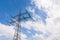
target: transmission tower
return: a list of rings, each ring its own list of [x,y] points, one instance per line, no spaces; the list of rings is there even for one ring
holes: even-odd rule
[[[14,35],[13,40],[21,40],[21,23],[22,21],[26,21],[32,19],[32,18],[28,11],[26,9],[26,12],[24,13],[19,12],[19,14],[13,17],[11,16],[13,19],[8,23],[13,24],[15,25],[16,23],[16,27]]]

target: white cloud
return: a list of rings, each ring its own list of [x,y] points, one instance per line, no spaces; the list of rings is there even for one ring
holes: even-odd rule
[[[51,38],[47,38],[51,40],[52,40],[57,37],[60,36],[60,30],[59,32],[60,28],[60,22],[58,18],[50,18],[52,19],[48,19],[47,22],[47,28],[46,28],[48,31],[52,33],[53,34],[49,37]]]
[[[57,2],[60,4],[59,0],[37,0],[39,1],[35,0],[32,0],[32,1],[35,5],[37,8],[41,9],[41,8],[45,10],[43,11],[47,11],[48,16],[56,17],[59,16],[60,18],[59,12],[60,14],[60,5],[56,5],[56,1]],[[55,2],[54,3],[54,1],[55,1]]]
[[[60,0],[52,0],[54,4],[59,5],[60,5]]]
[[[13,26],[8,26],[0,23],[0,36],[4,36],[8,38],[12,38],[14,33],[14,31]]]
[[[32,28],[34,28],[34,30],[38,31],[42,30],[40,31],[45,32],[45,27],[43,23],[41,24],[40,20],[39,22],[28,21],[26,22],[21,24],[21,26],[27,28],[29,30]]]
[[[21,24],[21,25],[29,30],[31,29],[31,26],[34,30],[38,31],[42,31],[44,33],[42,34],[35,34],[33,37],[39,40],[40,37],[42,40],[57,40],[55,39],[60,40],[60,30],[59,32],[60,28],[60,1],[59,3],[60,0],[32,0],[32,4],[35,4],[35,7],[39,8],[37,9],[42,9],[47,12],[47,14],[46,25],[43,24],[40,18],[41,17],[35,14],[34,13],[35,13],[35,9],[33,9],[29,7],[29,9],[28,10],[33,13],[33,18],[34,20],[38,20],[36,22],[28,21],[24,23]],[[14,32],[13,27],[9,27],[3,24],[0,24],[0,36],[4,35],[5,37],[7,34],[7,38],[8,36],[12,37],[11,34],[12,36],[12,32]],[[26,38],[28,37],[24,34],[22,34],[22,38],[24,38],[21,40],[28,40]],[[47,37],[46,39],[46,35],[49,35],[48,39]],[[40,20],[40,21],[39,22],[39,20]]]
[[[60,0],[32,0],[32,4],[35,4],[35,7],[37,7],[38,9],[42,9],[47,12],[46,14],[47,14],[46,25],[43,24],[41,21],[33,23],[31,21],[30,22],[27,22],[28,28],[31,28],[31,26],[33,26],[34,30],[41,31],[44,33],[42,36],[43,37],[42,40],[45,40],[44,35],[47,34],[48,32],[51,33],[50,36],[46,40],[56,40],[57,39],[57,40],[60,40],[59,38],[60,38],[60,31],[59,30],[60,30]],[[39,34],[37,34],[39,38],[40,37],[41,38],[41,36]],[[38,17],[35,17],[35,18],[38,18]],[[34,13],[34,12],[33,13]],[[35,16],[35,15],[34,15]],[[40,19],[39,19],[40,20]],[[30,23],[30,24],[29,23]],[[26,24],[25,25],[26,25]],[[29,25],[28,24],[29,24]],[[35,35],[36,36],[36,35]]]
[[[14,26],[10,26],[3,24],[0,23],[0,37],[1,37],[4,39],[6,39],[2,37],[2,36],[6,37],[7,39],[5,40],[10,40],[11,39],[12,40],[13,40],[14,34],[15,33]],[[25,34],[21,33],[21,38],[22,40],[26,40],[26,36],[27,37]],[[8,38],[9,38],[9,39],[8,39]]]
[[[21,40],[27,40],[27,36],[25,34],[21,33]]]

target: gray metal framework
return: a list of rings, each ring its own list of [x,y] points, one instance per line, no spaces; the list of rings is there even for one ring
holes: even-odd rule
[[[19,14],[13,17],[11,16],[14,20],[11,20],[9,23],[13,25],[17,24],[16,25],[16,27],[14,35],[13,40],[21,40],[21,23],[22,21],[26,21],[32,19],[32,18],[28,11],[26,9],[26,12],[24,13],[19,12]]]

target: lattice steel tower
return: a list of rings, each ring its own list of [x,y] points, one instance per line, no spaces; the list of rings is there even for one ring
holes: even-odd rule
[[[30,19],[32,19],[32,18],[28,11],[27,12],[27,9],[25,13],[19,12],[19,14],[13,17],[11,16],[13,19],[8,23],[15,25],[16,25],[16,27],[14,35],[13,40],[21,40],[21,23],[22,21],[26,21]]]

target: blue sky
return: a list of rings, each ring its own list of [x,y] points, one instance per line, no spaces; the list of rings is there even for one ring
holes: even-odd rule
[[[47,16],[47,15],[45,11],[41,9],[38,9],[36,6],[36,9],[34,3],[32,6],[31,1],[32,0],[0,0],[0,23],[8,25],[6,21],[8,20],[8,22],[11,18],[10,15],[14,16],[18,14],[19,10],[22,10],[24,12],[27,7],[29,6],[35,9],[35,14],[41,17],[42,22],[46,24],[45,18],[46,20]],[[22,33],[26,34],[28,36],[28,40],[30,38],[32,40],[33,40],[32,36],[36,34],[43,34],[43,32],[33,30],[35,29],[33,28],[29,30],[26,28],[22,27],[21,30],[22,28]],[[7,38],[3,37],[0,37],[0,40],[2,40],[2,39],[5,40]],[[36,21],[37,21],[37,20],[36,19]],[[29,32],[28,33],[28,31],[29,31]],[[32,33],[29,33],[30,32]],[[4,38],[5,39],[3,39],[3,38]]]
[[[60,0],[0,0],[0,40],[12,40],[13,39],[15,26],[9,25],[8,24],[6,21],[10,21],[11,18],[10,15],[14,16],[18,14],[20,9],[22,12],[26,12],[25,11],[26,8],[29,12],[31,16],[35,21],[29,20],[25,22],[23,21],[21,24],[21,34],[22,38],[20,39],[25,40],[56,40],[54,39],[60,40],[60,30],[59,32],[60,28]]]
[[[30,0],[0,0],[0,19],[1,17],[0,22],[4,23],[3,20],[5,21],[9,19],[10,19],[9,15],[13,15],[13,16],[17,14],[18,14],[19,10],[23,10],[27,7],[26,6],[30,5]]]
[[[31,4],[31,0],[0,0],[0,21],[1,23],[5,23],[6,20],[10,19],[10,16],[8,15],[13,15],[13,16],[18,14],[19,10],[23,10],[23,12],[26,8],[26,7],[30,6],[34,8],[33,6],[35,6]],[[38,10],[37,13],[38,14],[40,15],[42,20],[45,21],[46,16],[47,16],[43,10],[39,10],[39,9],[36,8],[36,10]],[[4,21],[3,22],[3,20],[4,20]]]

